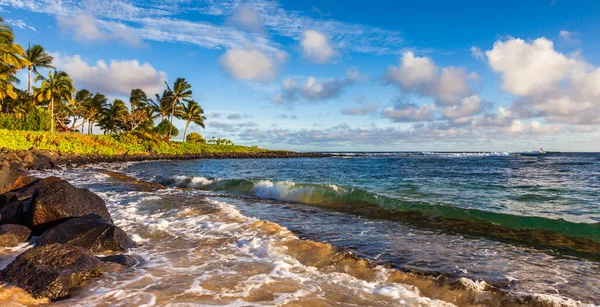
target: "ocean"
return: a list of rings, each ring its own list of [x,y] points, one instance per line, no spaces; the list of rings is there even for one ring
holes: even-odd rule
[[[516,305],[600,305],[600,153],[549,153],[545,154],[497,152],[473,153],[393,152],[389,153],[337,153],[324,158],[254,159],[225,159],[101,164],[83,168],[66,168],[35,173],[39,176],[57,175],[80,187],[89,188],[105,199],[115,223],[142,245],[129,253],[140,258],[140,264],[129,270],[107,273],[72,298],[55,304],[59,306],[85,305],[104,306],[158,305],[183,306],[210,305],[247,306],[377,306]],[[102,169],[121,172],[140,180],[164,184],[169,188],[155,191],[141,191],[138,186],[109,177]]]

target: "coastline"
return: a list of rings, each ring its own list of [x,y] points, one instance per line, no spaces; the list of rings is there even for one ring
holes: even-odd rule
[[[0,150],[0,163],[5,165],[23,169],[31,169],[40,170],[52,168],[61,165],[82,165],[100,163],[115,163],[166,160],[220,159],[275,159],[298,158],[320,158],[331,157],[332,155],[324,153],[302,152],[280,151],[240,152],[205,152],[201,153],[167,154],[150,153],[140,154],[106,155],[92,154],[84,154],[64,153],[46,150],[39,150],[35,149],[27,150],[17,150],[4,148]]]
[[[508,294],[484,282],[474,281],[463,278],[457,279],[444,276],[429,276],[402,271],[377,265],[366,259],[358,257],[352,253],[329,244],[307,239],[301,239],[280,225],[266,220],[253,220],[243,216],[243,228],[250,228],[273,241],[278,246],[283,246],[287,250],[286,254],[304,265],[325,272],[334,272],[346,274],[352,278],[372,283],[379,279],[381,274],[385,275],[385,282],[394,285],[409,285],[416,290],[417,297],[427,298],[438,301],[437,305],[443,305],[443,302],[461,305],[467,305],[485,302],[490,305],[514,305],[555,306],[564,305],[549,300],[542,296],[529,295],[516,297]],[[99,169],[93,171],[108,176],[105,180],[114,180],[113,184],[120,185],[133,184],[131,189],[142,191],[155,191],[159,192],[166,187],[141,181],[118,172],[114,172],[109,169]],[[8,301],[17,297],[18,301],[28,304],[47,303],[46,299],[37,302],[17,288],[5,287],[0,289],[0,301],[11,293],[11,297]],[[65,168],[56,166],[75,163],[72,160],[55,158],[49,162],[56,163],[49,168],[56,170]],[[54,174],[52,170],[39,168],[41,172],[51,176]],[[187,216],[191,213],[182,211],[183,216]],[[239,223],[240,217],[235,217],[234,221]],[[308,301],[308,306],[317,301]],[[78,170],[64,170],[68,173]],[[42,159],[50,158],[41,154]],[[109,205],[110,214],[114,214]],[[131,253],[136,254],[135,247]],[[95,163],[89,159],[87,163]],[[97,278],[91,280],[92,285]],[[92,169],[85,166],[83,169]],[[115,162],[123,162],[121,159]],[[436,301],[429,301],[431,304]]]

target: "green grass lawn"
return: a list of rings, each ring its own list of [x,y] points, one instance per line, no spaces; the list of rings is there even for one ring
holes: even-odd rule
[[[93,154],[106,155],[110,156],[128,154],[145,154],[149,153],[173,155],[208,153],[253,153],[268,152],[268,150],[253,147],[234,145],[220,145],[197,143],[185,143],[174,141],[167,141],[147,133],[130,133],[114,135],[85,135],[77,133],[59,133],[51,134],[47,132],[8,130],[0,129],[0,148],[6,148],[16,150],[27,150],[32,148],[51,151],[84,155]]]

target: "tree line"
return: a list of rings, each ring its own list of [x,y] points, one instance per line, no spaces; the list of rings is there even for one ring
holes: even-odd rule
[[[76,90],[71,79],[66,72],[58,70],[52,65],[54,58],[40,45],[30,45],[25,49],[16,43],[13,31],[0,16],[0,111],[18,119],[41,108],[48,109],[50,125],[50,131],[77,132],[92,134],[93,127],[98,126],[107,134],[135,131],[153,132],[168,138],[177,136],[180,132],[173,124],[173,117],[186,121],[183,138],[185,142],[189,125],[193,123],[205,128],[204,110],[192,97],[192,86],[183,78],[177,78],[172,85],[165,82],[166,90],[150,99],[142,89],[132,89],[129,98],[129,109],[123,100],[117,99],[110,101],[104,94],[91,92],[85,89]],[[27,69],[27,91],[17,88],[20,83],[17,72]],[[40,74],[40,69],[48,69],[47,75]],[[160,123],[155,126],[155,120]]]

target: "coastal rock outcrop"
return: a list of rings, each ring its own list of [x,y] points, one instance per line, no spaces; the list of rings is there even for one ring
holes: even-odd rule
[[[19,188],[14,189],[10,191],[0,195],[0,208],[5,205],[15,201],[23,201],[31,198],[36,190],[39,188],[63,181],[61,178],[55,177],[48,177],[41,179],[35,179],[29,184]]]
[[[32,229],[34,235],[38,235],[70,218],[81,217],[90,214],[95,214],[112,222],[112,220],[104,202],[100,197],[88,190],[77,188],[65,181],[61,181],[46,185],[41,185],[36,188],[31,200],[31,206],[27,212],[26,221],[27,225]]]
[[[51,300],[56,300],[70,296],[71,290],[79,285],[85,280],[102,274],[102,262],[97,258],[91,255],[84,249],[76,246],[65,244],[51,244],[47,245],[31,248],[20,255],[4,269],[0,273],[0,281],[17,286],[29,292],[34,298],[47,298]]]
[[[25,176],[24,173],[11,167],[4,165],[0,165],[0,193],[5,193],[14,189],[18,189],[29,184],[35,180],[35,178],[29,176]]]
[[[66,221],[44,232],[37,241],[36,245],[41,246],[56,243],[69,244],[81,247],[91,252],[95,253],[113,251],[125,251],[136,246],[134,242],[130,239],[124,231],[107,220],[95,214],[91,214],[83,217],[73,218]]]
[[[141,263],[143,263],[143,259],[139,256],[127,255],[119,254],[121,255],[112,255],[98,258],[102,261],[106,263],[117,264],[122,266],[123,267],[132,267]]]
[[[0,247],[14,247],[28,240],[31,234],[31,230],[25,226],[12,224],[6,224],[0,226]]]

